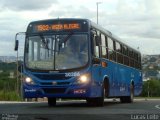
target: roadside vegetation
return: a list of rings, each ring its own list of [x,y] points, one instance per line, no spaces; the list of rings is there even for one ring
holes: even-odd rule
[[[17,82],[15,76],[16,70],[15,72],[16,68],[16,63],[0,63],[0,101],[16,101],[21,100],[19,94],[17,92]]]
[[[18,101],[22,100],[20,96],[20,94],[21,93],[17,92],[17,87],[16,70],[16,63],[0,63],[0,101]],[[147,97],[156,98],[160,98],[160,80],[155,79],[151,79],[151,80],[144,82],[143,83],[143,89],[141,95],[138,97]],[[12,72],[12,76],[11,74]],[[18,86],[20,86],[19,84]]]
[[[141,95],[143,97],[160,97],[160,80],[152,79],[144,82],[143,83],[143,89]]]

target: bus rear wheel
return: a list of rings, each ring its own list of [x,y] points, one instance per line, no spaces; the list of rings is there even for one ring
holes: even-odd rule
[[[51,107],[56,105],[56,98],[49,97],[48,100],[48,106]]]
[[[133,83],[130,87],[130,96],[126,96],[120,97],[121,104],[122,103],[133,103],[134,97],[134,87]]]

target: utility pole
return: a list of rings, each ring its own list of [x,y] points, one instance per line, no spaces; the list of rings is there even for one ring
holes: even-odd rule
[[[18,60],[18,49],[17,51],[17,81],[16,85],[17,83],[16,88],[17,93],[19,96],[19,74],[18,69],[19,65]]]
[[[98,23],[98,5],[102,3],[103,2],[96,2],[97,8],[97,25]]]
[[[19,69],[19,64],[18,57],[19,59],[18,50],[19,44],[19,40],[17,39],[19,35],[26,35],[26,33],[24,32],[18,32],[20,33],[16,33],[15,38],[15,46],[14,50],[17,51],[17,73],[16,71],[17,75],[16,87],[16,91],[19,97],[20,93],[20,91],[21,85],[20,87],[21,82],[20,81],[22,80],[19,80],[19,77],[23,77],[18,75],[21,75],[23,73],[19,74],[18,67]]]

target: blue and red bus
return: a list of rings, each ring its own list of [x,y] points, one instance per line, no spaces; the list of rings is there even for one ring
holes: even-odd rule
[[[54,19],[35,21],[30,23],[25,33],[25,46],[24,51],[23,74],[23,92],[24,98],[39,98],[48,97],[48,105],[52,106],[56,105],[56,98],[76,98],[85,99],[89,105],[103,106],[104,102],[104,98],[120,98],[121,102],[128,103],[133,102],[133,98],[141,93],[142,89],[141,53],[125,44],[118,38],[110,32],[106,30],[98,25],[87,19]],[[16,41],[15,50],[18,50],[18,42],[17,37],[18,33],[16,36]]]

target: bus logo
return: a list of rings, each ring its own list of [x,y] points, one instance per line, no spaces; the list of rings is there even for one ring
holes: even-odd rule
[[[52,84],[53,85],[57,85],[57,82],[53,81]]]

